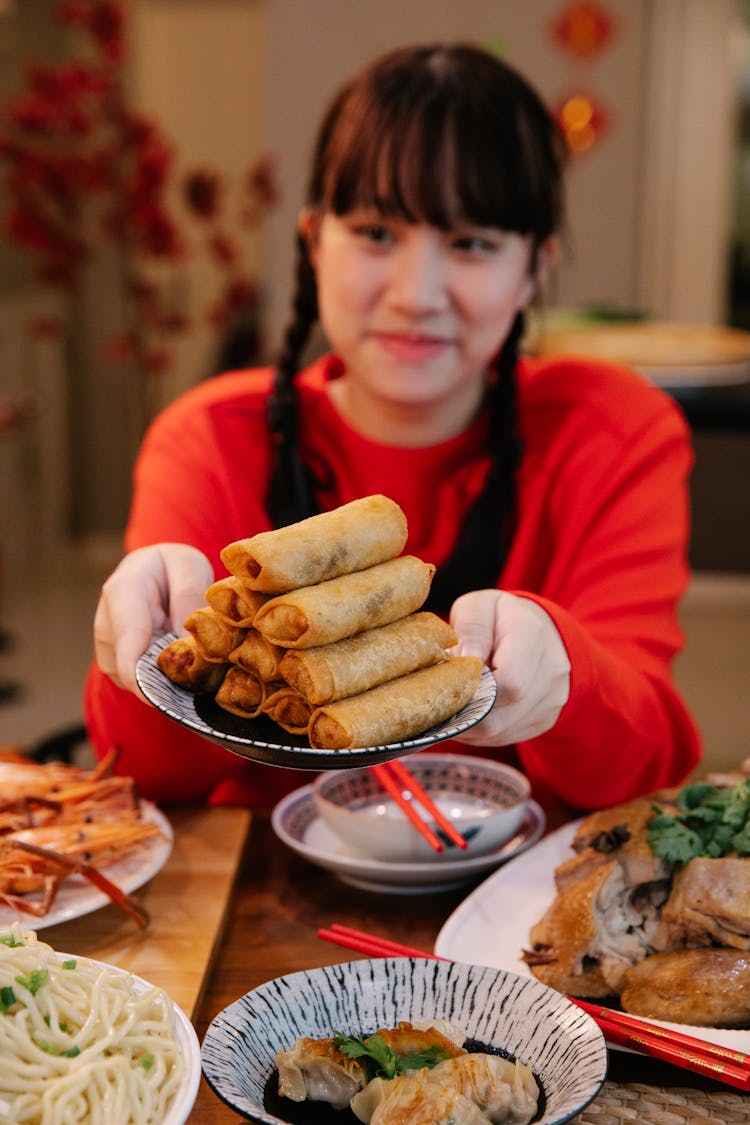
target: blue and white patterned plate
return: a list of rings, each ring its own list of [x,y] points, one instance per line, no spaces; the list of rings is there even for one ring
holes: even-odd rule
[[[448,891],[485,877],[492,871],[529,848],[541,838],[546,824],[545,813],[533,799],[527,803],[523,820],[514,836],[485,854],[467,856],[463,854],[437,863],[433,860],[418,862],[388,862],[361,855],[345,844],[325,823],[320,816],[314,798],[314,786],[310,784],[293,791],[282,799],[275,807],[272,814],[272,826],[279,839],[304,859],[335,874],[343,883],[374,893],[413,895]]]
[[[135,678],[146,699],[171,719],[210,740],[243,757],[268,764],[315,771],[373,765],[455,737],[481,720],[493,706],[496,692],[495,680],[488,668],[484,668],[478,688],[472,700],[454,717],[410,740],[386,745],[346,750],[312,749],[304,737],[288,734],[265,715],[255,719],[245,719],[221,709],[210,694],[194,695],[172,683],[158,668],[156,661],[161,650],[177,636],[170,632],[155,640],[138,661]]]
[[[561,1125],[583,1109],[597,1094],[606,1075],[607,1055],[604,1039],[595,1022],[567,999],[532,978],[490,968],[427,959],[397,958],[355,961],[291,974],[263,984],[224,1009],[212,1022],[202,1043],[202,1071],[211,1088],[228,1106],[259,1125],[287,1125],[298,1105],[277,1096],[275,1054],[292,1047],[298,1037],[326,1037],[336,1030],[351,1034],[368,1034],[403,1020],[448,1019],[460,1025],[470,1039],[529,1064],[542,1090],[539,1113],[533,1125]],[[314,1121],[345,1125],[354,1120],[349,1110],[329,1110],[320,1105]]]

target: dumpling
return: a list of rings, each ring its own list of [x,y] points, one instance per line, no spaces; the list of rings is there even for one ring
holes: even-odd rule
[[[349,1105],[350,1100],[366,1083],[366,1074],[359,1061],[347,1057],[335,1044],[332,1038],[315,1039],[311,1038],[298,1038],[293,1048],[277,1054],[276,1060],[279,1076],[278,1094],[298,1103],[306,1099],[328,1103],[336,1108],[344,1108]]]
[[[389,1080],[377,1077],[351,1099],[351,1109],[359,1120],[367,1125],[472,1125],[491,1125],[491,1120],[465,1095],[452,1087],[432,1083],[428,1080],[431,1072],[426,1068]]]
[[[452,1021],[441,1018],[435,1018],[433,1019],[413,1019],[411,1023],[414,1028],[418,1030],[427,1030],[432,1028],[439,1032],[458,1047],[462,1047],[467,1038],[465,1030],[459,1025]]]
[[[444,1053],[445,1058],[451,1058],[465,1053],[461,1045],[465,1039],[465,1033],[446,1021],[435,1020],[416,1023],[400,1021],[395,1028],[379,1029],[376,1034],[388,1045],[395,1054],[402,1057],[417,1054],[435,1047]]]
[[[511,1062],[495,1054],[473,1053],[445,1060],[427,1072],[427,1082],[431,1084],[447,1085],[461,1092],[483,1111],[492,1123],[512,1123],[516,1125],[527,1125],[536,1114],[539,1094],[539,1089],[530,1067],[519,1061]]]

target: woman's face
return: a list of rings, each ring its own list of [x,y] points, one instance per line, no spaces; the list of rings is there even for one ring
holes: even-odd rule
[[[374,437],[378,417],[409,417],[417,445],[424,429],[424,444],[458,433],[472,419],[483,397],[487,367],[497,354],[519,310],[527,305],[535,288],[531,270],[531,239],[520,234],[469,225],[447,232],[425,224],[384,217],[374,210],[358,210],[340,217],[328,212],[319,219],[311,212],[304,212],[300,227],[308,239],[317,279],[320,319],[331,346],[344,362],[347,402],[352,421]]]

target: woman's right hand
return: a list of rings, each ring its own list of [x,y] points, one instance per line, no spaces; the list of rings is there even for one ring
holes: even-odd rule
[[[184,634],[183,623],[193,610],[205,604],[205,591],[214,580],[213,570],[206,556],[192,546],[178,543],[163,543],[138,549],[125,556],[103,585],[94,620],[94,636],[95,658],[100,669],[121,687],[140,695],[135,676],[136,663],[155,635],[173,631]]]

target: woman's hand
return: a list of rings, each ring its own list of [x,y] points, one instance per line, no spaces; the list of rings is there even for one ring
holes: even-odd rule
[[[183,623],[192,611],[205,603],[205,591],[215,578],[208,558],[195,548],[186,544],[166,543],[137,549],[124,557],[104,584],[95,615],[94,628],[95,657],[100,669],[122,687],[140,695],[135,678],[136,663],[155,635],[170,631],[184,632]]]
[[[486,718],[460,736],[460,741],[482,746],[508,745],[540,735],[553,726],[569,696],[570,678],[570,662],[561,638],[550,616],[535,601],[496,590],[487,589],[468,593],[457,599],[451,610],[451,623],[459,639],[454,654],[480,656],[493,672],[497,685],[496,701]]]

